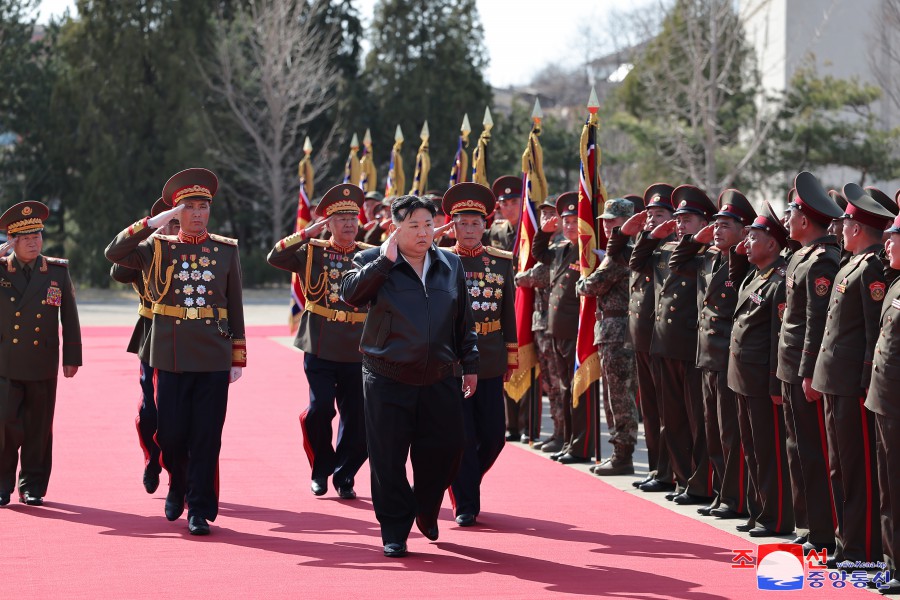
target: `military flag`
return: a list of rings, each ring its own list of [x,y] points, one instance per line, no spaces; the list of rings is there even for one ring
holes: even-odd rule
[[[473,153],[472,164],[472,182],[479,183],[487,187],[491,187],[487,177],[487,168],[488,164],[487,147],[491,137],[491,130],[493,126],[493,122],[489,108],[487,106],[483,120],[483,130],[479,138],[475,149]]]
[[[429,141],[429,133],[427,119],[423,125],[420,135],[421,143],[417,153],[413,182],[412,186],[409,191],[410,195],[420,196],[424,195],[427,189],[428,175],[430,168]]]
[[[395,133],[395,141],[391,153],[391,157],[384,195],[386,198],[401,195],[405,185],[401,152],[404,139],[400,125],[397,125]]]
[[[371,133],[367,128],[363,141],[362,157],[360,161],[361,175],[359,185],[364,192],[371,192],[377,190],[377,173],[373,154]]]
[[[351,149],[345,164],[345,171],[342,183],[350,183],[354,185],[359,185],[361,176],[361,169],[358,155],[359,145],[357,134],[354,132],[350,146]]]
[[[301,231],[309,225],[312,220],[310,197],[312,197],[314,189],[314,171],[310,156],[313,148],[307,136],[303,148],[305,157],[299,162],[298,169],[299,187],[298,204],[295,227],[295,232]],[[300,316],[305,306],[305,298],[298,273],[293,273],[291,283],[291,307],[289,323],[291,333],[294,334],[299,326]]]
[[[469,141],[468,138],[471,128],[467,114],[465,114],[461,127],[457,151],[451,169],[448,189],[459,183],[467,181],[468,172],[468,164],[467,149]]]

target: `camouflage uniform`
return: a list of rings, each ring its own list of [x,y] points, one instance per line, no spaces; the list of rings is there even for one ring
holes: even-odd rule
[[[532,319],[532,325],[541,373],[541,392],[549,397],[550,413],[553,424],[553,439],[562,440],[563,432],[563,417],[562,398],[559,375],[556,371],[556,363],[550,359],[551,355],[551,337],[546,333],[547,325],[547,310],[549,299],[549,291],[550,269],[548,265],[538,262],[532,268],[517,274],[514,281],[518,287],[530,287],[535,289]]]

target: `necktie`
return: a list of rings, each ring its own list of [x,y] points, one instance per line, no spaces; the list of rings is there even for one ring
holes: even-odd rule
[[[26,281],[26,282],[30,282],[31,274],[31,268],[28,264],[23,267],[23,271]]]

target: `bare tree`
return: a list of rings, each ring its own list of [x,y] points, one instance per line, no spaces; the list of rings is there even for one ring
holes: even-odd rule
[[[872,70],[877,82],[881,87],[886,97],[895,109],[900,109],[900,59],[900,0],[881,0],[879,9],[874,16],[874,24],[877,34],[870,38],[873,43],[869,47],[869,60]]]
[[[322,27],[322,21],[315,18],[317,8],[301,0],[255,0],[230,19],[220,16],[215,22],[215,43],[211,58],[200,62],[207,85],[226,102],[233,121],[244,135],[234,136],[219,124],[210,128],[216,143],[215,159],[240,180],[241,185],[229,186],[233,193],[244,190],[239,201],[271,215],[271,244],[281,237],[295,208],[298,188],[297,164],[302,155],[302,144],[308,125],[334,105],[338,74],[332,60],[340,36]],[[331,156],[332,130],[317,142],[316,162],[318,167]]]

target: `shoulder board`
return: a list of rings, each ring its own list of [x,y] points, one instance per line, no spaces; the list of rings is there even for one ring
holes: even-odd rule
[[[664,243],[660,247],[661,249],[666,250],[673,250],[678,247],[678,243],[673,241],[672,241]]]
[[[154,237],[163,241],[172,242],[179,242],[178,235],[166,235],[157,233]]]
[[[317,238],[309,239],[309,245],[319,247],[325,248],[330,246],[329,240],[325,240]]]
[[[356,242],[357,246],[360,250],[365,250],[377,247],[379,247],[374,245],[362,242]]]
[[[45,257],[48,264],[50,264],[64,267],[68,268],[69,261],[66,259],[51,257],[47,256],[49,257]]]
[[[484,246],[485,253],[486,253],[492,256],[512,260],[513,256],[512,252],[496,248],[489,246]]]
[[[451,246],[453,247],[445,247],[439,248],[446,251],[452,254],[457,254],[457,251],[455,246]]]
[[[813,253],[814,256],[823,253],[827,251],[828,247],[824,245],[817,245],[814,250]]]
[[[230,238],[216,234],[209,234],[210,239],[217,242],[227,245],[236,246],[238,245],[238,240],[234,238]]]

